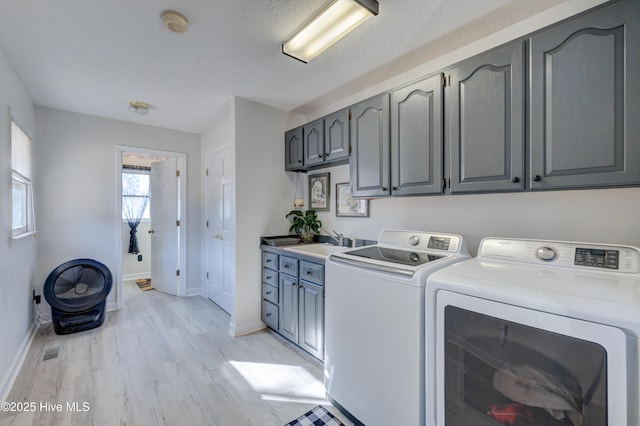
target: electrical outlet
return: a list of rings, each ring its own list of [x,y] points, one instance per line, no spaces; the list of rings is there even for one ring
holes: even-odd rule
[[[34,289],[33,291],[33,300],[35,303],[36,304],[40,304],[41,302],[41,295],[36,295],[36,293]]]

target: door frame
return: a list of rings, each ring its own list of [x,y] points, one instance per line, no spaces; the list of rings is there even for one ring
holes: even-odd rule
[[[178,186],[179,194],[179,216],[181,230],[178,250],[180,275],[178,296],[183,297],[187,297],[186,283],[188,283],[187,264],[187,240],[188,236],[187,205],[187,154],[182,152],[166,151],[161,150],[121,145],[116,146],[117,155],[115,180],[117,181],[116,196],[116,262],[115,284],[116,292],[116,309],[122,308],[123,304],[122,256],[123,247],[122,230],[123,226],[122,215],[122,181],[121,177],[122,169],[122,158],[124,153],[132,153],[146,155],[152,155],[176,158],[178,170],[181,172]]]

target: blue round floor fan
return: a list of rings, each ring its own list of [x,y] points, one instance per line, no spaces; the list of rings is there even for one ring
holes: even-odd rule
[[[103,324],[105,318],[106,300],[112,287],[113,281],[111,272],[104,264],[92,259],[75,259],[62,264],[53,270],[46,279],[43,290],[44,296],[51,307],[51,318],[54,329],[57,334],[68,334],[96,328]]]

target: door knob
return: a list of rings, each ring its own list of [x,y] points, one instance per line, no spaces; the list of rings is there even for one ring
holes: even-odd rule
[[[215,239],[223,240],[223,236],[219,233],[215,234],[217,235],[212,236],[212,238],[217,238]]]
[[[152,234],[156,231],[152,230],[148,230],[149,235],[150,234]]]

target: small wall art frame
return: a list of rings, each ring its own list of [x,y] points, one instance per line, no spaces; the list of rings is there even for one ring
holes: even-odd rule
[[[363,199],[356,199],[352,198],[350,184],[348,183],[336,183],[336,217],[369,217],[369,200]]]
[[[309,175],[309,209],[317,211],[329,211],[330,209],[329,201],[330,191],[330,174],[327,172],[313,175]]]

